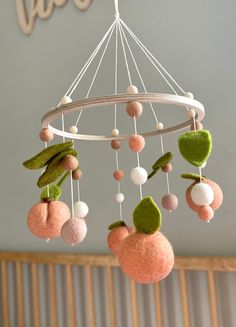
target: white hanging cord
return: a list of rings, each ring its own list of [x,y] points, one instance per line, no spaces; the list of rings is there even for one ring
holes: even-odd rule
[[[118,21],[119,34],[120,36],[122,47],[125,61],[127,72],[130,85],[132,85],[131,75],[130,73],[129,66],[126,54],[125,45],[124,47],[123,37],[121,31],[120,25],[120,21]]]
[[[111,25],[105,34],[102,39],[99,43],[96,48],[79,73],[74,80],[65,94],[65,96],[71,96],[81,80],[88,68],[91,64],[93,60],[102,46],[110,32],[114,25],[116,21],[116,19]]]
[[[140,40],[132,31],[124,22],[121,18],[120,21],[121,23],[131,36],[134,40],[139,46],[142,50],[146,56],[150,61],[166,82],[175,94],[177,94],[177,93],[173,87],[161,71],[160,69],[164,70],[163,71],[170,79],[179,89],[182,93],[186,93],[185,92],[183,89],[160,63],[145,46]],[[156,61],[156,65],[155,63]]]
[[[72,218],[74,218],[74,194],[73,185],[72,170],[70,173],[70,180],[71,196],[71,206]]]
[[[119,15],[118,0],[114,0],[115,10],[115,18],[118,19],[119,19],[120,15]]]
[[[100,59],[97,67],[93,77],[88,91],[86,96],[86,100],[89,97],[91,90],[93,86],[99,70],[104,57],[109,44],[114,30],[115,26],[114,24],[111,30],[106,44]],[[75,126],[77,126],[81,118],[83,111],[83,109],[81,109],[75,124]]]
[[[47,196],[49,199],[50,196],[50,192],[48,183],[46,187],[47,192]],[[48,143],[46,142],[44,142],[45,150],[48,146]],[[46,169],[47,168],[43,168],[41,174],[43,174]]]
[[[193,116],[193,120],[194,132],[196,133],[197,132],[196,125],[195,115]],[[202,183],[202,171],[201,167],[198,167],[199,171],[200,179],[200,183]]]
[[[121,24],[121,30],[122,32],[131,56],[133,61],[142,85],[144,89],[145,93],[147,93],[147,90],[144,82],[139,69],[136,61],[130,46],[126,36],[123,28]],[[162,135],[160,135],[161,151],[162,155],[164,155],[164,144]],[[168,195],[170,192],[169,176],[167,172],[166,175],[166,180]],[[158,120],[158,119],[154,109],[152,103],[150,103],[150,106],[152,110],[154,117],[156,121],[157,124]],[[136,125],[136,121],[135,119],[135,123]],[[137,132],[137,127],[136,130]]]

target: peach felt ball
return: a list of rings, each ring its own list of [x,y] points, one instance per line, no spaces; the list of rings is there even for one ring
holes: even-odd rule
[[[83,174],[81,170],[78,168],[72,172],[72,178],[75,180],[80,180],[81,179]]]
[[[53,140],[54,136],[54,134],[47,128],[45,128],[41,130],[39,134],[39,137],[41,141],[45,142],[49,142]]]
[[[211,206],[213,210],[217,210],[221,205],[223,201],[223,193],[219,185],[211,180],[203,178],[203,183],[205,183],[209,185],[213,190],[214,194],[214,198],[212,203],[209,205]],[[195,204],[192,200],[191,196],[191,192],[194,185],[198,183],[195,182],[194,183],[190,185],[186,191],[186,198],[188,205],[193,211],[198,212],[198,210],[199,206]]]
[[[121,170],[117,170],[113,173],[113,178],[114,176],[115,180],[120,181],[122,180],[124,176],[124,172]]]
[[[60,164],[62,168],[63,167],[64,169],[68,171],[72,170],[72,171],[78,168],[78,162],[77,158],[72,155],[67,155],[61,160]]]
[[[137,118],[141,116],[143,112],[143,107],[141,103],[136,101],[131,101],[133,102],[128,102],[126,109],[127,114],[131,117],[135,117]]]
[[[33,234],[38,237],[44,239],[49,239],[54,238],[60,236],[61,230],[62,225],[70,218],[70,211],[68,207],[64,202],[58,201],[50,201],[48,202],[41,202],[34,205],[29,211],[27,221],[28,227]]]
[[[132,135],[129,139],[129,147],[132,151],[137,152],[141,152],[145,146],[145,140],[143,136],[141,135]]]
[[[82,242],[85,237],[87,233],[87,226],[85,221],[83,218],[79,218],[73,217],[75,218],[70,218],[70,219],[66,221],[62,227],[61,232],[61,236],[63,240],[67,243],[71,244],[71,245],[80,243],[81,242]]]
[[[133,233],[133,228],[128,226],[120,226],[113,228],[109,233],[107,239],[107,243],[109,248],[113,254],[117,255],[122,242],[132,231]]]
[[[204,206],[199,206],[198,209],[198,217],[203,220],[206,221],[207,221],[211,220],[214,216],[214,211],[211,206],[206,205]]]
[[[170,210],[175,210],[177,208],[178,204],[178,197],[177,199],[176,195],[172,194],[167,194],[163,196],[161,201],[162,203],[163,208],[165,208],[167,210],[172,211]]]
[[[123,272],[130,278],[139,283],[154,283],[158,282],[169,274],[174,264],[174,253],[171,245],[165,236],[161,232],[157,231],[153,234],[138,233],[136,232],[131,234],[123,240],[118,253],[120,266]]]

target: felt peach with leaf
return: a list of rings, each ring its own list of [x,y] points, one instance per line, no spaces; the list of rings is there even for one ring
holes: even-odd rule
[[[155,283],[166,277],[172,269],[174,264],[174,255],[172,247],[168,240],[159,230],[162,217],[159,209],[151,197],[145,197],[134,210],[133,217],[134,224],[136,228],[136,232],[132,233],[123,240],[118,252],[118,256],[121,269],[130,278],[139,283]]]
[[[117,255],[122,242],[123,242],[123,240],[133,232],[134,232],[134,228],[130,226],[127,226],[125,222],[123,221],[117,221],[110,225],[108,228],[110,231],[107,238],[107,243],[109,248],[113,254]]]

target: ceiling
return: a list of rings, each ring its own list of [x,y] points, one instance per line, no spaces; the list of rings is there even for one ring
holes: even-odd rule
[[[88,228],[88,236],[82,244],[72,248],[58,239],[47,243],[32,236],[26,226],[27,210],[38,201],[39,193],[35,182],[37,174],[23,168],[22,162],[42,149],[42,145],[37,136],[40,129],[40,119],[48,109],[56,105],[111,23],[114,16],[113,1],[103,0],[94,0],[87,13],[78,11],[72,0],[63,8],[57,9],[48,21],[37,21],[34,32],[30,37],[23,34],[19,28],[14,1],[0,1],[1,18],[0,25],[1,55],[0,59],[1,125],[0,134],[1,164],[0,179],[1,183],[0,196],[0,250],[36,251],[89,252],[107,252],[106,242],[107,226],[119,217],[118,206],[114,200],[116,188],[112,175],[115,168],[115,158],[109,144],[83,142],[79,143],[79,158],[84,174],[81,184],[82,199],[89,204],[90,211],[87,218]],[[155,1],[124,1],[120,1],[120,14],[124,20],[151,51],[172,74],[185,90],[191,91],[204,104],[206,111],[204,126],[211,131],[214,143],[214,150],[203,173],[220,184],[224,192],[224,205],[215,213],[215,219],[209,224],[203,223],[185,204],[185,191],[190,183],[180,179],[179,174],[196,171],[180,157],[177,147],[177,134],[164,137],[165,149],[174,153],[174,170],[170,176],[171,191],[177,195],[180,203],[178,209],[171,214],[164,212],[162,231],[169,238],[177,255],[235,255],[236,241],[235,233],[236,221],[236,202],[233,197],[235,182],[234,170],[236,162],[235,141],[235,111],[236,41],[235,37],[236,25],[236,2],[232,0],[222,1],[218,0],[198,1],[177,0]],[[139,200],[138,189],[129,181],[129,172],[136,164],[135,157],[124,143],[120,152],[120,164],[127,177],[122,184],[122,190],[125,195],[124,214],[127,221],[131,223],[132,211]],[[84,114],[80,127],[82,132],[111,131],[113,122],[112,111],[102,109]],[[113,92],[114,51],[111,46],[90,95],[108,94]],[[169,92],[167,87],[138,50],[133,48],[149,90],[159,92]],[[150,138],[141,156],[141,164],[148,169],[160,155],[160,143],[158,138]],[[164,176],[160,175],[144,187],[144,194],[153,196],[158,203],[166,189]],[[183,118],[178,110],[168,110],[167,115],[160,109],[160,117],[165,124]],[[119,92],[125,90],[128,84],[123,58],[119,64]],[[134,127],[121,109],[117,118],[121,130],[131,129]],[[73,100],[84,96],[95,67],[93,65],[79,92],[75,93]],[[147,114],[142,117],[138,123],[138,128],[148,130],[153,123],[153,118]],[[65,185],[64,200],[70,205],[69,185]]]

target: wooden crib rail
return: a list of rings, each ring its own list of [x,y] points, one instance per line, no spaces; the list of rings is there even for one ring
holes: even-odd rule
[[[47,327],[58,327],[58,316],[57,289],[55,271],[57,265],[61,265],[64,270],[64,281],[66,284],[66,302],[68,327],[79,327],[76,317],[75,290],[72,267],[76,266],[84,268],[86,287],[86,297],[89,321],[88,327],[96,327],[96,320],[94,296],[94,284],[92,273],[92,269],[96,267],[104,268],[106,276],[109,319],[109,327],[116,327],[117,316],[115,298],[115,293],[113,269],[119,267],[117,258],[111,255],[71,254],[52,253],[4,252],[0,252],[0,275],[1,279],[0,300],[2,315],[2,322],[0,326],[7,327],[11,327],[10,312],[10,304],[9,279],[8,264],[13,264],[14,268],[15,288],[16,297],[14,300],[16,304],[16,318],[18,327],[26,327],[24,284],[25,282],[23,268],[23,263],[29,266],[30,281],[29,279],[31,303],[31,312],[33,324],[31,327],[43,327],[41,322],[42,318],[40,314],[40,297],[39,276],[38,265],[45,265],[47,285],[47,296],[49,311],[49,322]],[[189,294],[186,274],[190,271],[205,271],[207,276],[209,304],[212,327],[219,327],[219,323],[217,309],[217,296],[215,278],[215,272],[236,272],[236,257],[176,257],[175,262],[175,268],[179,277],[179,285],[182,313],[183,327],[191,327],[189,301]],[[131,279],[129,282],[130,306],[130,313],[133,327],[140,327],[139,316],[137,286]],[[155,307],[156,327],[164,327],[162,296],[160,284],[156,284],[153,291]]]

